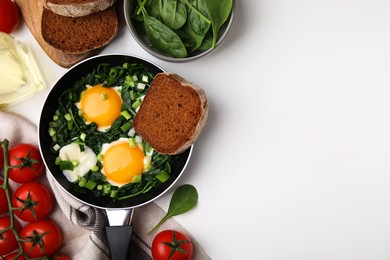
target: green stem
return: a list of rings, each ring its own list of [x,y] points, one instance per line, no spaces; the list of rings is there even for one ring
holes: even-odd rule
[[[140,13],[144,8],[145,4],[147,0],[144,0],[144,1],[140,3],[140,1],[138,1],[140,6],[139,7],[137,11],[137,15],[141,14]]]
[[[160,225],[170,217],[169,215],[165,215],[151,230],[147,233],[148,236],[154,232]]]
[[[6,197],[9,210],[10,226],[9,228],[5,229],[6,230],[12,230],[16,239],[18,242],[19,249],[19,253],[18,256],[22,256],[23,255],[26,259],[30,259],[24,254],[21,242],[23,241],[19,235],[15,227],[15,223],[14,210],[12,206],[10,190],[9,189],[9,169],[16,167],[14,166],[10,166],[8,163],[8,157],[9,159],[8,152],[9,142],[6,138],[1,142],[1,146],[3,150],[4,154],[4,178],[3,183],[0,188],[4,189]],[[17,165],[20,166],[22,165]]]

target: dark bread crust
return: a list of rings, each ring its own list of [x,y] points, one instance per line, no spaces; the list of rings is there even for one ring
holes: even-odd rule
[[[208,114],[208,104],[205,93],[202,89],[179,76],[175,74],[163,73],[158,73],[154,79],[133,121],[133,126],[136,132],[158,152],[162,154],[177,154],[183,152],[193,144],[198,137],[206,122]]]
[[[63,16],[57,14],[43,7],[41,32],[43,39],[49,44],[55,48],[69,54],[79,54],[86,53],[95,49],[101,48],[111,42],[117,34],[119,23],[115,8],[113,6],[102,11],[85,16],[76,18]]]

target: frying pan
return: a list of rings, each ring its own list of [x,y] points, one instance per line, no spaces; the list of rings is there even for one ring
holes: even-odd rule
[[[60,187],[66,191],[69,195],[87,205],[105,210],[109,224],[106,228],[106,232],[112,259],[129,259],[129,248],[132,230],[131,219],[134,208],[144,205],[156,199],[162,195],[174,185],[183,172],[190,158],[192,151],[192,146],[182,153],[172,167],[171,177],[165,182],[155,187],[146,193],[130,198],[122,200],[115,200],[105,197],[96,197],[91,193],[77,193],[73,188],[73,184],[67,180],[55,162],[57,155],[50,151],[52,143],[51,138],[48,133],[49,123],[51,121],[58,104],[57,100],[64,90],[73,86],[75,82],[79,80],[84,76],[89,73],[101,63],[107,63],[114,66],[121,65],[126,62],[143,64],[153,73],[163,72],[162,68],[142,58],[123,54],[111,54],[107,55],[100,55],[89,58],[75,65],[66,72],[54,85],[47,96],[42,109],[38,128],[39,134],[39,145],[42,156],[49,173]]]

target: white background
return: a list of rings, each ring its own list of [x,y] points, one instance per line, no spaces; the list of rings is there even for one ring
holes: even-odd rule
[[[141,56],[155,62],[168,71],[177,73],[204,88],[208,97],[210,108],[208,121],[195,146],[189,166],[177,185],[190,182],[199,190],[199,202],[196,208],[176,218],[204,248],[213,259],[310,260],[367,260],[390,259],[390,43],[390,0],[237,0],[235,20],[227,39],[216,52],[198,60],[180,64],[160,61],[151,56],[138,46],[124,25],[116,38],[102,53],[122,52]],[[24,23],[13,35],[29,45],[37,57],[49,89],[26,101],[8,108],[38,124],[41,106],[50,88],[66,70],[53,63],[35,41]],[[157,201],[165,210],[168,206],[172,191]]]

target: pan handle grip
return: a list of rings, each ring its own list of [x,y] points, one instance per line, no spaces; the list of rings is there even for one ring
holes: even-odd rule
[[[132,225],[129,225],[125,226],[106,226],[106,232],[109,245],[110,249],[111,257],[112,260],[125,260],[130,259],[130,247],[132,232]]]

